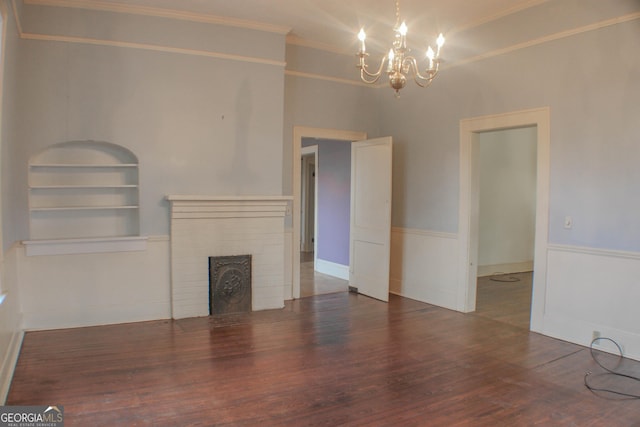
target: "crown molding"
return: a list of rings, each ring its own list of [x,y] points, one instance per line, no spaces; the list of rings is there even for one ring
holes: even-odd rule
[[[363,87],[372,87],[371,85],[363,82],[359,80],[355,80],[333,77],[317,74],[303,72],[291,70],[285,70],[285,75],[290,76],[319,80],[327,81],[344,84]],[[373,87],[377,87],[375,84]]]
[[[342,55],[350,55],[355,54],[351,51],[347,51],[344,47],[340,47],[335,45],[302,38],[298,36],[289,33],[286,37],[286,44],[293,45],[311,48]]]
[[[291,31],[291,28],[272,24],[238,19],[210,14],[189,12],[170,9],[166,9],[117,3],[101,0],[23,0],[24,4],[42,6],[72,8],[128,14],[174,19],[195,22],[221,25],[285,35]]]
[[[17,31],[19,37],[22,38],[23,33],[21,24],[21,20],[19,18],[18,5],[17,7],[16,0],[11,0],[12,10],[15,23]]]
[[[636,12],[628,14],[567,30],[530,40],[520,43],[502,48],[493,50],[479,55],[457,61],[445,67],[445,69],[460,66],[509,53],[534,46],[565,38],[584,33],[597,30],[611,26],[640,19],[640,12]]]
[[[480,26],[487,23],[491,22],[532,7],[540,5],[549,1],[550,0],[529,0],[529,1],[518,4],[497,13],[479,18],[453,28],[453,30],[448,32],[449,36],[466,30]]]
[[[210,57],[286,67],[285,62],[206,51],[164,46],[136,43],[84,38],[23,33],[15,0],[11,0],[13,13],[19,37],[26,39],[91,44],[98,45],[140,49]],[[443,70],[476,62],[541,44],[619,24],[640,19],[640,12],[635,12],[552,34],[491,51],[444,65]],[[121,9],[117,12],[131,13],[132,6],[117,5],[98,0],[22,0],[26,4],[59,5],[63,4],[102,5]],[[378,88],[385,87],[386,84],[369,85],[357,80],[346,79],[290,70],[285,70],[285,74],[290,76],[328,81],[344,84],[366,87]],[[351,54],[332,45],[300,38],[290,34],[286,38],[287,44],[313,48],[335,53],[347,55]],[[498,16],[494,15],[483,20],[484,23],[535,5],[544,3],[549,0],[532,0],[521,6],[512,8]],[[137,7],[135,9],[150,9],[156,11],[167,11],[159,9]],[[205,15],[203,19],[209,19],[212,15]],[[228,21],[222,25],[230,25]],[[222,20],[227,18],[214,17]],[[474,25],[481,25],[476,21]],[[464,28],[471,28],[470,25]]]
[[[243,56],[209,51],[174,47],[149,44],[108,40],[69,36],[50,35],[27,33],[21,33],[21,39],[84,44],[126,48],[182,54],[187,55],[208,57],[229,60],[275,66],[284,67],[286,63],[282,61],[278,61],[260,58]]]

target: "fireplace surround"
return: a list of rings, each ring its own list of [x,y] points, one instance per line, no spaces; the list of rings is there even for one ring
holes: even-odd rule
[[[251,289],[252,295],[251,310],[273,309],[284,307],[285,232],[284,219],[291,196],[228,196],[169,195],[171,218],[170,244],[171,248],[171,303],[172,317],[176,319],[209,315],[209,257],[251,254]]]

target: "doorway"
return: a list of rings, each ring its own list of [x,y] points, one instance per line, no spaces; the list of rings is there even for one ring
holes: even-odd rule
[[[476,310],[477,285],[479,254],[479,207],[480,199],[479,176],[479,153],[480,135],[484,132],[530,127],[536,127],[535,227],[534,238],[533,277],[530,326],[531,331],[542,332],[546,286],[546,259],[548,224],[549,186],[549,150],[550,140],[548,108],[536,109],[462,120],[460,124],[460,188],[459,211],[459,277],[457,297],[457,306],[460,311],[471,312]]]
[[[365,140],[367,136],[365,132],[349,131],[315,128],[299,127],[295,126],[294,132],[292,152],[293,166],[293,195],[292,218],[293,222],[292,263],[292,298],[301,298],[301,258],[300,254],[301,242],[301,204],[302,184],[301,175],[302,164],[301,160],[302,156],[302,152],[303,138],[310,138],[345,141],[348,142],[361,140]],[[322,162],[319,158],[316,167]]]
[[[476,315],[506,323],[529,330],[530,324],[535,229],[537,128],[533,126],[477,133],[479,190],[478,197],[478,267],[477,274]]]
[[[349,257],[351,174],[351,141],[303,137],[302,141],[301,176],[301,296],[309,296],[344,291],[348,291],[349,269]]]

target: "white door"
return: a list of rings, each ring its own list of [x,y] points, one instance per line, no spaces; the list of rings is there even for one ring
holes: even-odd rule
[[[371,140],[353,142],[351,164],[351,209],[350,232],[350,264],[349,285],[357,288],[359,293],[384,301],[388,301],[389,281],[391,214],[392,172],[392,137],[385,137]]]

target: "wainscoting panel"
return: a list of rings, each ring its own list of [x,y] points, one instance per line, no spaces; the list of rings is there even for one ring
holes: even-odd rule
[[[391,236],[391,251],[390,292],[401,296],[451,309],[456,309],[456,296],[458,257],[458,242],[456,234],[444,233],[402,228],[393,228]]]
[[[293,294],[292,290],[293,282],[293,232],[292,228],[285,228],[284,235],[284,283],[283,290],[284,300],[289,300],[293,299]]]
[[[13,245],[10,249],[5,252],[5,258],[2,264],[0,271],[2,278],[0,289],[5,295],[5,299],[0,303],[0,405],[4,404],[10,387],[10,384],[18,357],[24,333],[22,330],[22,317],[20,313],[20,307],[18,283],[17,279],[16,246],[18,245]]]
[[[23,311],[23,325],[25,329],[53,329],[171,318],[170,299],[169,241],[168,236],[149,237],[146,251],[87,254],[26,256],[24,245],[17,246],[18,279],[20,286],[20,298]]]
[[[317,272],[345,280],[349,280],[349,265],[344,265],[318,258],[316,264],[315,268]]]
[[[613,251],[558,245],[549,245],[548,252],[547,291],[546,297],[543,333],[547,335],[587,346],[591,343],[594,331],[598,331],[601,336],[611,338],[621,345],[627,357],[640,360],[640,311],[637,306],[640,299],[640,253]]]

